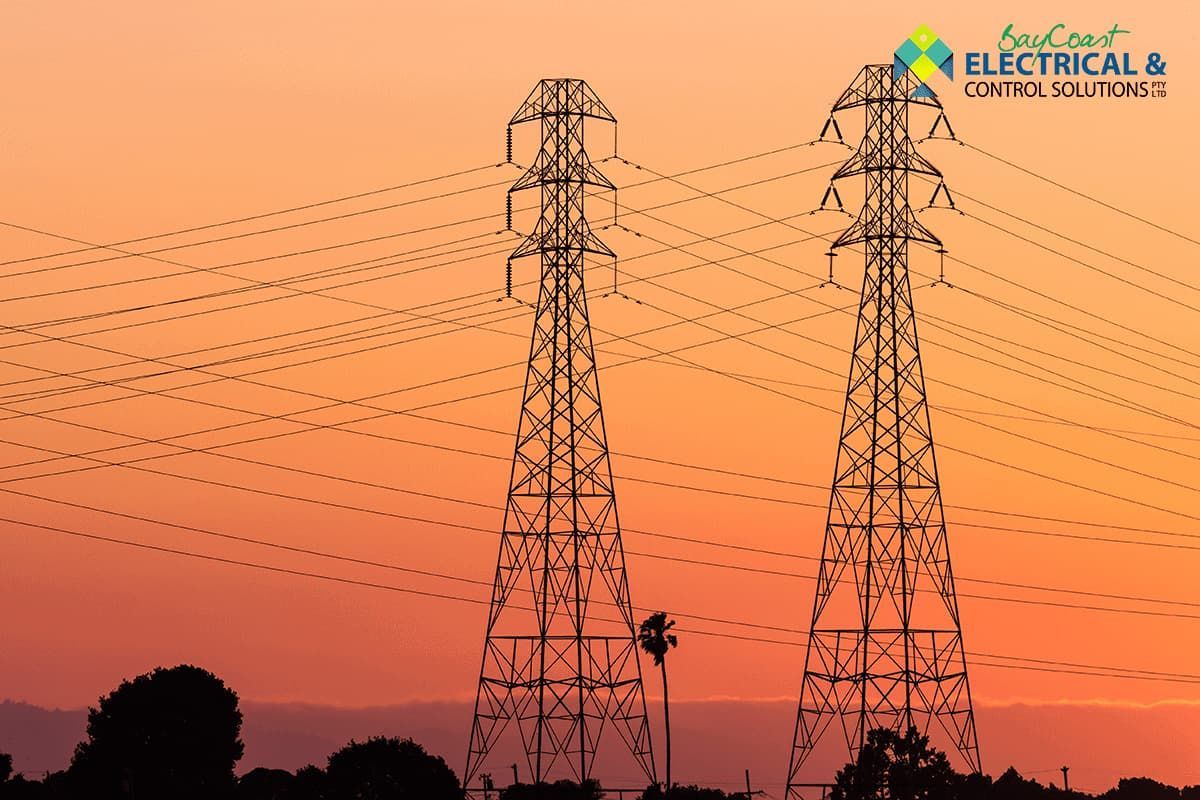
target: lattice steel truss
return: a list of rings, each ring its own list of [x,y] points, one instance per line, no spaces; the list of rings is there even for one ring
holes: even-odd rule
[[[918,221],[908,203],[908,173],[931,175],[944,192],[941,173],[917,152],[907,133],[910,104],[942,108],[936,98],[912,96],[917,84],[909,74],[894,78],[892,65],[866,66],[834,105],[833,113],[863,108],[866,129],[858,149],[834,175],[834,181],[863,175],[866,193],[861,212],[833,247],[861,246],[865,251],[865,270],[825,536],[788,777],[788,797],[800,797],[799,769],[834,719],[839,721],[852,759],[873,727],[932,729],[935,722],[972,771],[981,768],[926,395],[908,269],[908,242],[921,242],[941,251],[941,241]]]
[[[533,781],[591,778],[602,740],[619,745],[651,783],[655,772],[584,284],[585,253],[616,258],[592,232],[584,214],[586,188],[615,189],[591,162],[584,147],[585,120],[617,121],[584,80],[541,80],[510,121],[510,126],[540,120],[542,146],[532,164],[510,191],[540,189],[542,215],[509,260],[540,255],[541,275],[527,373],[471,735],[464,785],[470,786],[499,741],[517,734]]]

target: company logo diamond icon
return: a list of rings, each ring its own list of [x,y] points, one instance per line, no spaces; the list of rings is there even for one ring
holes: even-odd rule
[[[894,78],[898,79],[907,72],[912,72],[919,82],[919,87],[913,92],[913,97],[933,97],[935,93],[927,84],[928,79],[940,71],[953,81],[953,50],[926,25],[921,25],[897,49],[894,55],[893,72]]]

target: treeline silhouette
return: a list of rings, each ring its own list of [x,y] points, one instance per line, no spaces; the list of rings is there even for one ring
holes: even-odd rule
[[[125,682],[89,710],[85,741],[76,746],[69,768],[37,780],[13,773],[12,757],[0,753],[0,800],[462,800],[464,793],[457,777],[444,761],[409,739],[377,737],[351,742],[328,757],[325,767],[310,765],[293,772],[259,768],[238,777],[236,767],[244,752],[237,695],[214,675],[193,665],[159,669]],[[1146,778],[1122,779],[1116,787],[1096,796],[1027,780],[1011,768],[996,779],[982,775],[964,775],[953,770],[947,758],[914,728],[903,734],[884,729],[871,731],[856,760],[839,770],[827,800],[1200,800],[1200,786],[1177,788]],[[493,786],[488,777],[487,800],[602,800],[604,793],[596,782]],[[650,787],[641,794],[642,800],[748,800],[746,793],[694,786]]]

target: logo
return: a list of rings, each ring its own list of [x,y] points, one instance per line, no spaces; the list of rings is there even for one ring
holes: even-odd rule
[[[927,26],[922,25],[898,47],[894,54],[893,77],[897,80],[907,72],[912,72],[920,83],[913,93],[913,97],[932,97],[936,95],[926,82],[934,74],[940,70],[953,81],[953,50]]]
[[[1001,31],[992,50],[966,50],[963,60],[966,79],[963,84],[964,95],[972,98],[1071,99],[1162,98],[1167,96],[1167,61],[1160,51],[1140,51],[1130,30],[1115,24],[1103,29],[1068,27],[1067,23],[1058,22],[1031,32],[1009,22]]]

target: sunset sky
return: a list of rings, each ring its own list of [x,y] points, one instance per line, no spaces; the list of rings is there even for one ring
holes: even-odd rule
[[[1129,28],[1123,47],[1167,60],[1166,99],[967,99],[961,82],[932,79],[961,141],[921,143],[966,214],[931,209],[919,218],[947,244],[946,286],[926,287],[940,265],[926,249],[911,260],[928,390],[971,673],[986,769],[1057,767],[1034,762],[1006,708],[1099,708],[1160,715],[1118,766],[1110,738],[1072,768],[1085,790],[1139,769],[1178,783],[1200,783],[1200,763],[1163,759],[1163,747],[1200,739],[1187,725],[1200,701],[1199,528],[1200,362],[1196,136],[1200,91],[1195,15],[1185,4],[1011,2],[985,11],[972,4],[604,3],[205,2],[13,3],[0,30],[3,122],[0,126],[0,361],[2,698],[74,709],[153,666],[193,661],[218,673],[247,700],[357,707],[473,698],[531,321],[526,307],[499,299],[515,234],[503,232],[504,190],[521,172],[504,161],[504,125],[539,77],[584,77],[619,119],[619,156],[607,128],[588,128],[592,160],[618,186],[622,228],[611,227],[611,197],[591,201],[593,228],[619,256],[623,296],[603,297],[612,267],[598,263],[587,279],[634,606],[676,614],[684,643],[671,657],[672,697],[683,701],[795,701],[809,620],[853,327],[862,256],[844,252],[834,263],[841,289],[824,286],[827,242],[849,218],[813,211],[848,149],[815,143],[831,105],[863,64],[884,62],[918,24],[929,24],[957,53],[992,50],[1005,25],[1042,33],[1059,20],[1084,33]],[[391,587],[375,588],[124,546],[78,533]],[[100,249],[38,257],[361,195],[269,217],[115,246],[144,258]],[[1094,713],[1055,714],[1062,739],[1096,737]],[[371,566],[212,536],[215,532],[378,563]],[[753,730],[786,761],[787,720]],[[648,535],[647,531],[789,553],[769,556]],[[514,160],[526,164],[537,148],[533,130],[516,130]],[[517,262],[516,295],[532,301],[533,263]],[[1141,222],[1034,177],[1040,175],[1144,218]],[[533,224],[528,193],[516,196],[515,228]],[[774,631],[696,620],[688,614],[772,626]],[[922,206],[932,187],[914,179],[911,203]],[[860,117],[841,120],[848,142],[862,134]],[[914,111],[914,139],[934,121]],[[291,289],[259,286],[301,276]],[[652,714],[661,688],[648,678]]]

